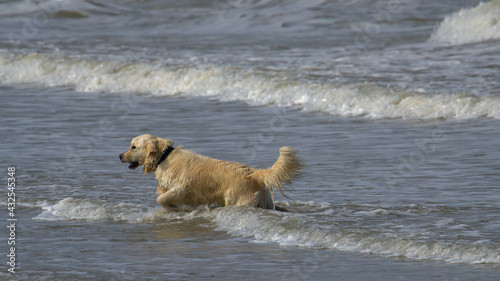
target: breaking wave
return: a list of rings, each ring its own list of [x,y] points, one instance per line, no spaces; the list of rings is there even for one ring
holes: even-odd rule
[[[339,250],[349,252],[368,253],[391,257],[400,257],[415,260],[430,260],[454,263],[467,263],[471,264],[482,263],[500,265],[500,251],[492,246],[448,243],[429,240],[425,241],[399,237],[395,234],[389,235],[372,232],[366,230],[358,231],[327,225],[322,225],[309,217],[312,213],[293,213],[293,209],[304,209],[320,211],[325,215],[325,206],[312,202],[293,202],[289,207],[292,213],[284,213],[247,207],[201,208],[175,212],[168,212],[158,207],[153,208],[126,203],[108,203],[96,200],[66,198],[57,202],[44,202],[38,205],[44,211],[33,219],[40,220],[102,220],[123,221],[129,223],[177,222],[181,220],[187,222],[200,219],[209,221],[215,231],[223,231],[232,235],[249,238],[256,242],[275,243],[282,245],[295,246],[318,249]],[[370,213],[381,214],[381,209],[377,209]]]
[[[500,1],[495,0],[485,3],[481,3],[475,7],[461,10],[445,18],[431,36],[430,40],[455,45],[500,39]]]
[[[307,112],[321,112],[341,116],[358,116],[374,119],[390,119],[394,118],[413,119],[441,119],[500,118],[500,96],[478,96],[465,93],[447,94],[433,94],[422,92],[396,90],[365,84],[360,85],[346,84],[323,83],[307,80],[299,80],[288,76],[283,71],[239,68],[228,66],[224,67],[209,65],[196,66],[168,65],[158,62],[143,63],[81,58],[58,55],[49,55],[36,53],[21,55],[17,55],[7,52],[0,52],[0,84],[25,84],[44,87],[65,86],[74,86],[77,91],[86,92],[126,93],[168,96],[180,95],[185,96],[211,96],[223,101],[243,101],[251,105],[262,106],[283,106],[297,108]]]

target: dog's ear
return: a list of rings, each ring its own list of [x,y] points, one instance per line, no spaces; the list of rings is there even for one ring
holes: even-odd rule
[[[153,164],[158,155],[158,146],[157,148],[158,140],[156,139],[152,139],[146,143],[145,150],[145,157],[146,155],[144,166],[144,174],[149,173],[153,171]]]
[[[173,141],[168,139],[167,139],[158,138],[150,140],[146,145],[145,151],[146,157],[144,167],[144,174],[153,172],[155,168],[154,165],[156,165],[157,161],[160,156],[167,148],[169,146],[173,145]]]
[[[160,153],[164,152],[168,147],[173,145],[175,143],[172,140],[168,139],[157,138],[157,144],[156,146]]]

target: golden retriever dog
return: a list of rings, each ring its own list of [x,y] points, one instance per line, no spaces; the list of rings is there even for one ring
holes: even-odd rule
[[[283,189],[288,184],[298,175],[303,167],[301,162],[296,155],[296,150],[290,147],[283,147],[279,150],[280,155],[275,164],[267,169],[256,169],[240,163],[219,160],[198,154],[181,146],[173,147],[174,141],[161,138],[146,133],[133,139],[129,149],[118,157],[124,163],[130,163],[129,169],[135,169],[144,164],[144,174],[154,172],[158,181],[157,194],[157,202],[164,208],[168,209],[185,205],[194,207],[202,205],[233,206],[249,206],[286,211],[286,209],[276,206],[272,190],[276,189],[285,196]]]

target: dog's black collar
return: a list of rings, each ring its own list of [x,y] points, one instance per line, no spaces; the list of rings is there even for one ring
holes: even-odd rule
[[[156,167],[163,162],[174,149],[174,147],[172,146],[168,146],[166,150],[163,153],[160,158],[160,159],[157,164]]]

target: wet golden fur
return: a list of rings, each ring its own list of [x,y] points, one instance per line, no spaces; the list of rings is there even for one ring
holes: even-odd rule
[[[268,169],[255,169],[247,165],[235,162],[223,161],[200,155],[181,146],[176,146],[165,160],[158,165],[162,154],[168,147],[173,145],[173,141],[148,134],[136,137],[132,140],[130,148],[119,156],[122,162],[132,163],[129,168],[134,169],[144,164],[144,174],[154,172],[158,181],[157,194],[157,202],[166,209],[183,205],[195,206],[215,204],[219,206],[235,205],[240,206],[250,206],[268,209],[286,210],[278,207],[274,203],[273,192],[275,188],[283,194],[283,188],[297,176],[303,166],[296,155],[296,151],[290,147],[281,147],[280,155],[276,163]]]

